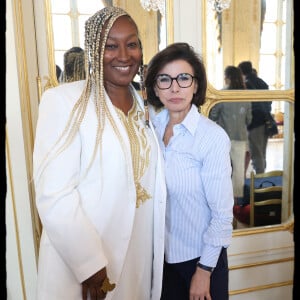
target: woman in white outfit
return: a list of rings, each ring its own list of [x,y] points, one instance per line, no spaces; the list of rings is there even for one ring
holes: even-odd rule
[[[37,208],[43,227],[39,256],[37,300],[81,300],[89,299],[140,300],[159,299],[161,291],[164,243],[164,225],[166,190],[161,155],[152,124],[147,118],[144,102],[131,84],[142,63],[142,49],[136,24],[124,10],[116,7],[106,7],[89,18],[85,25],[85,59],[86,79],[61,85],[45,91],[40,104],[33,158]]]

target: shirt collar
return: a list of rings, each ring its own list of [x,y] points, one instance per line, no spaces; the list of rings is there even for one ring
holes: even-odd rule
[[[199,119],[199,112],[197,107],[193,104],[192,105],[190,110],[188,113],[185,118],[179,125],[183,126],[185,128],[189,131],[191,135],[194,135],[197,128],[198,123]],[[167,109],[164,109],[158,113],[155,117],[153,121],[155,127],[164,128],[165,128],[169,120],[169,114]]]
[[[197,107],[193,104],[192,105],[190,110],[181,124],[194,136],[194,135],[196,131],[199,119],[199,111]]]

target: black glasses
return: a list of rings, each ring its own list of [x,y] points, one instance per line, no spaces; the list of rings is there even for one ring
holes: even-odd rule
[[[188,73],[181,73],[176,76],[178,77],[171,77],[170,75],[166,74],[159,74],[156,78],[156,84],[158,88],[162,90],[170,88],[173,82],[174,79],[181,88],[187,88],[191,86],[195,77]]]

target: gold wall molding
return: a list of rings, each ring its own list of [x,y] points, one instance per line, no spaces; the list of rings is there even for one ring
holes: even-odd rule
[[[246,235],[261,234],[273,232],[282,231],[287,231],[293,234],[294,228],[294,219],[292,215],[289,220],[286,222],[278,225],[266,226],[258,227],[254,227],[247,229],[235,229],[233,232],[233,237],[237,237]]]
[[[248,268],[257,267],[266,265],[270,265],[282,263],[293,261],[294,261],[294,257],[286,257],[288,258],[275,259],[271,260],[267,260],[258,262],[243,264],[230,266],[229,269],[231,271]]]
[[[270,284],[258,285],[241,289],[233,290],[229,290],[229,295],[234,296],[234,295],[243,294],[264,290],[276,288],[284,286],[289,286],[293,285],[293,280],[286,280],[288,281],[275,282]],[[228,267],[230,272],[235,271],[257,267],[259,267],[269,265],[274,265],[283,263],[294,262],[294,257],[289,257],[285,258],[269,260],[251,263],[243,264]]]
[[[38,256],[38,248],[40,236],[40,222],[37,214],[35,210],[34,196],[35,194],[32,179],[33,170],[32,161],[32,157],[34,142],[34,122],[32,116],[32,109],[34,109],[33,100],[31,99],[28,75],[28,69],[24,28],[25,28],[23,15],[24,9],[22,0],[13,0],[13,19],[15,26],[15,39],[17,56],[18,78],[22,123],[24,142],[24,146],[26,161],[26,167],[28,186],[32,219],[32,226],[35,243],[34,247],[35,249],[36,261]]]
[[[9,144],[9,138],[7,132],[6,133],[6,139],[5,143],[7,170],[8,177],[7,179],[10,185],[12,207],[12,211],[14,222],[15,234],[15,238],[17,246],[17,252],[18,262],[20,273],[20,281],[23,298],[25,300],[26,300],[26,291],[24,274],[22,257],[21,253],[21,249],[20,234],[18,220],[17,215],[16,200],[14,190],[14,182],[12,177],[13,171],[12,173],[11,157],[10,153],[11,155]]]
[[[172,44],[174,41],[174,24],[173,26],[174,18],[174,13],[173,0],[166,0],[166,25],[167,41],[167,45]]]
[[[42,94],[42,89],[41,80],[40,76],[37,76],[36,79],[37,83],[38,95],[38,103],[40,103],[40,101]]]
[[[275,283],[264,285],[260,285],[252,287],[237,290],[233,290],[229,291],[229,295],[232,296],[240,294],[250,293],[252,292],[264,290],[276,288],[285,286],[289,286],[293,285],[293,281],[291,280],[287,281],[286,281]]]
[[[47,81],[45,85],[42,89],[43,92],[49,88],[53,87],[58,85],[58,83],[56,75],[56,66],[54,54],[54,44],[53,29],[51,9],[51,0],[45,0],[44,12],[46,23],[46,33],[47,47],[48,65],[48,69],[49,75],[47,76],[43,76],[43,79]]]

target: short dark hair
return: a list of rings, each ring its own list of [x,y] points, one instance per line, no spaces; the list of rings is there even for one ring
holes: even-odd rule
[[[253,70],[251,61],[245,61],[241,62],[238,66],[241,70],[244,75],[247,75],[252,73],[252,69]]]
[[[194,72],[194,76],[198,86],[197,90],[193,97],[192,101],[197,107],[204,104],[207,86],[207,79],[205,67],[203,62],[200,56],[194,51],[193,47],[186,43],[173,43],[168,46],[164,49],[159,52],[155,55],[153,57],[148,64],[147,69],[145,81],[145,85],[147,93],[147,97],[150,104],[157,108],[163,107],[163,104],[160,100],[156,95],[154,89],[155,84],[157,75],[162,68],[169,63],[176,60],[183,60],[190,64]]]

